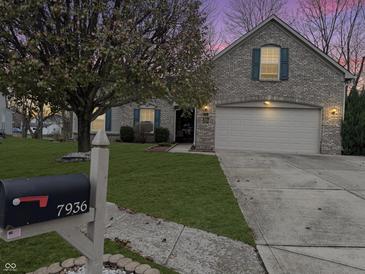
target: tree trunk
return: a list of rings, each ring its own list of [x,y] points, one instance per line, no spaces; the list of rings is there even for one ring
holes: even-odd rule
[[[22,115],[21,117],[22,121],[21,125],[22,133],[22,138],[27,138],[27,133],[29,132],[27,132],[29,127],[27,117],[26,107],[24,103],[23,105],[22,110]]]
[[[354,84],[355,88],[356,88],[359,82],[360,78],[362,75],[362,73],[364,69],[365,60],[365,56],[363,56],[361,62],[359,70],[356,78]]]
[[[68,140],[72,138],[72,128],[71,123],[72,117],[69,113],[64,110],[61,111],[62,119],[62,130],[61,128],[62,136],[63,140]]]
[[[37,127],[34,136],[37,139],[42,139],[43,137],[44,118],[44,105],[43,103],[39,103],[39,113],[37,121]]]
[[[91,118],[91,113],[90,115],[84,114],[79,114],[78,116],[77,114],[78,120],[78,152],[87,152],[91,150],[90,134]]]
[[[28,134],[28,128],[29,128],[27,119],[25,115],[23,113],[22,118],[22,136],[23,138],[27,138]]]

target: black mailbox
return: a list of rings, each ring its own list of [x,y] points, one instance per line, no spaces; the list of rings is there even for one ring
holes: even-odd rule
[[[80,174],[38,177],[23,179],[18,179],[0,180],[0,228],[13,228],[35,223],[42,222],[54,219],[85,213],[89,211],[90,187],[90,182],[87,176]]]

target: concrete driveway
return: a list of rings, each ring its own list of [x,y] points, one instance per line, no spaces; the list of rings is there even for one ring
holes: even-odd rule
[[[269,273],[365,273],[365,157],[355,157],[316,155],[291,155],[249,152],[217,151],[218,157],[246,219],[256,235],[256,241],[259,252]]]

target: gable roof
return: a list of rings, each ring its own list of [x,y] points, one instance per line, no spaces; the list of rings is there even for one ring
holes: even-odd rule
[[[250,37],[259,30],[268,24],[273,21],[277,23],[286,30],[293,35],[302,42],[327,61],[344,74],[345,79],[353,79],[356,77],[352,73],[339,64],[333,59],[318,48],[308,40],[299,33],[278,17],[276,15],[272,15],[258,25],[250,31],[245,34],[216,55],[212,60],[217,60],[236,46],[240,44],[245,40]]]

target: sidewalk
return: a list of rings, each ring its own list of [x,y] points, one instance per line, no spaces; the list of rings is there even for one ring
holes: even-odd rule
[[[244,243],[210,233],[197,229],[187,227],[183,225],[151,217],[140,213],[132,214],[124,210],[120,210],[115,204],[108,203],[106,237],[113,240],[117,239],[127,244],[128,247],[145,257],[150,258],[157,263],[175,270],[180,273],[197,273],[201,274],[216,273],[230,273],[234,274],[245,273],[266,273],[254,248]]]
[[[194,154],[211,155],[215,155],[215,153],[213,152],[209,152],[195,151],[191,151],[192,144],[190,143],[183,143],[175,145],[171,150],[170,148],[169,152],[174,153],[189,153]]]

